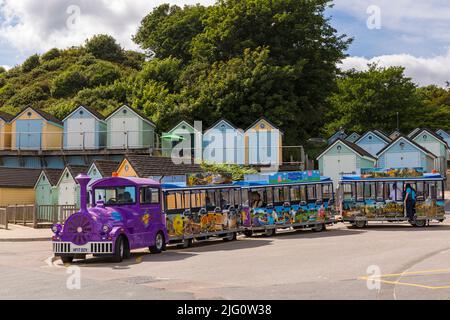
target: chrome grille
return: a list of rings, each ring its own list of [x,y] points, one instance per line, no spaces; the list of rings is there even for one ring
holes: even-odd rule
[[[90,242],[82,246],[78,246],[69,242],[53,242],[53,251],[55,254],[84,253],[91,254],[89,253],[96,254],[113,254],[113,242]],[[87,249],[82,252],[75,251],[80,248]]]

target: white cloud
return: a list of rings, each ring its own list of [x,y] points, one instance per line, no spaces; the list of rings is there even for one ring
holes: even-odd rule
[[[7,70],[11,69],[11,67],[7,65],[0,65],[0,67],[2,67]]]
[[[441,0],[427,0],[425,1],[411,0],[335,0],[335,10],[343,12],[352,16],[360,20],[367,20],[369,16],[367,12],[367,7],[375,5],[381,9],[381,28],[385,28],[389,30],[401,32],[414,39],[422,38],[427,39],[431,38],[438,41],[450,41],[450,34],[447,29],[450,23],[450,2]]]
[[[213,3],[213,0],[152,0],[55,0],[41,1],[31,0],[0,0],[0,44],[14,48],[20,52],[24,57],[35,52],[43,52],[53,47],[63,48],[75,45],[83,44],[86,39],[96,34],[103,33],[112,34],[122,46],[128,49],[138,49],[131,39],[136,32],[142,18],[155,7],[166,2],[179,5],[200,3],[206,5]]]
[[[429,58],[417,57],[407,54],[387,55],[376,57],[369,59],[362,57],[349,57],[344,60],[341,66],[342,70],[356,69],[357,70],[367,70],[367,63],[377,63],[381,66],[385,67],[396,66],[401,66],[405,67],[405,74],[413,79],[417,83],[422,86],[432,84],[442,86],[446,85],[446,81],[450,81],[450,48],[445,55],[431,57]]]

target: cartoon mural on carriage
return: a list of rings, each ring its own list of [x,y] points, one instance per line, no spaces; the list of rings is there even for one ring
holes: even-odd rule
[[[359,175],[347,176],[342,177],[340,184],[342,215],[344,222],[348,222],[357,227],[361,228],[366,227],[369,221],[409,222],[414,226],[423,227],[433,221],[444,222],[445,216],[444,184],[445,178],[437,173],[426,173],[418,169],[391,169],[389,170],[376,170],[372,172],[363,172]],[[414,213],[414,217],[407,217],[404,203],[405,189],[409,184],[416,195]]]

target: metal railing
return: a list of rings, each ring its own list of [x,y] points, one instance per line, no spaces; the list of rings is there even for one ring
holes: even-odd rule
[[[77,206],[73,205],[12,205],[4,208],[0,208],[0,225],[2,225],[2,212],[5,217],[5,224],[7,228],[7,223],[18,224],[25,226],[31,226],[36,229],[40,226],[58,223],[63,223],[69,216],[78,211]]]
[[[77,206],[73,205],[38,205],[37,208],[36,224],[50,223],[54,224],[59,222],[60,223],[64,222],[69,216],[77,211]]]

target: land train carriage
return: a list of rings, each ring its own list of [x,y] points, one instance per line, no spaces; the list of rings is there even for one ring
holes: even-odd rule
[[[208,186],[180,187],[173,185],[163,185],[164,211],[166,215],[166,225],[171,243],[177,243],[184,247],[192,245],[193,240],[205,240],[211,237],[218,237],[222,238],[226,241],[234,240],[238,232],[242,232],[242,216],[246,215],[246,209],[241,205],[246,201],[242,197],[242,192],[240,186],[233,185]]]
[[[421,174],[417,176],[394,177],[350,176],[342,176],[340,190],[341,206],[343,221],[351,223],[354,227],[364,228],[372,221],[401,222],[410,222],[412,226],[422,227],[427,226],[431,221],[444,222],[445,216],[444,183],[445,179],[439,174]],[[409,183],[416,192],[416,204],[415,208],[416,212],[413,220],[409,220],[405,215],[405,211],[403,199],[403,194],[404,186]]]
[[[268,184],[257,182],[242,182],[244,198],[248,200],[248,216],[243,218],[244,233],[248,236],[258,233],[263,233],[268,236],[275,234],[277,229],[291,228],[296,229],[301,229],[308,228],[318,232],[322,231],[329,225],[336,223],[338,219],[336,215],[333,184],[330,178],[322,177],[317,181],[277,184]]]
[[[249,236],[255,233],[263,232],[270,236],[279,228],[312,228],[317,231],[321,231],[325,225],[334,222],[334,198],[332,181],[326,177],[316,181],[278,184],[274,185],[262,182],[228,182],[222,185],[199,185],[190,187],[171,185],[162,185],[150,179],[114,177],[97,180],[90,185],[90,208],[88,208],[87,186],[91,178],[85,175],[80,175],[76,178],[80,186],[80,211],[73,214],[62,224],[53,225],[53,252],[65,262],[70,262],[75,258],[84,258],[89,254],[114,257],[115,261],[119,261],[130,256],[130,250],[148,247],[153,254],[163,251],[167,243],[175,243],[185,247],[190,246],[194,240],[204,240],[214,237],[220,237],[227,241],[234,240],[239,232],[243,232]]]

